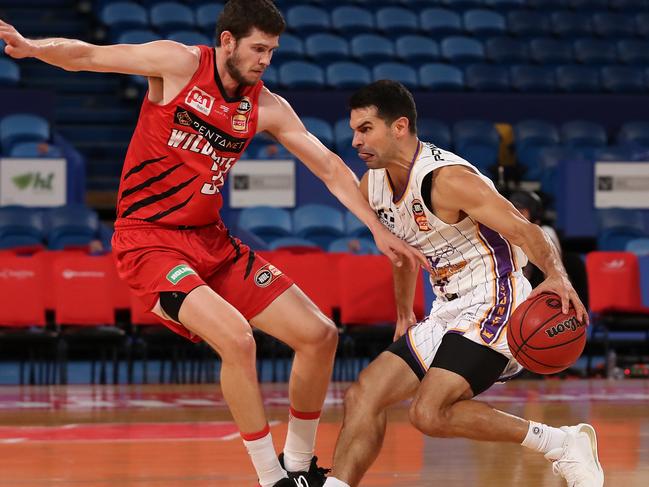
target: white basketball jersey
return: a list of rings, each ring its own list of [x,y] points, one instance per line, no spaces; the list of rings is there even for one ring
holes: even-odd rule
[[[461,165],[469,167],[494,187],[492,182],[467,161],[454,154],[427,143],[420,142],[418,152],[413,159],[408,182],[402,195],[393,194],[391,183],[385,169],[369,170],[368,191],[370,206],[375,210],[383,224],[394,234],[412,246],[421,250],[428,259],[433,270],[430,280],[436,296],[449,299],[472,293],[479,299],[487,295],[498,295],[510,286],[509,282],[510,273],[518,271],[527,264],[527,258],[520,248],[511,244],[500,234],[467,216],[457,224],[447,224],[435,216],[425,204],[421,194],[421,185],[426,175],[441,167],[449,165]]]

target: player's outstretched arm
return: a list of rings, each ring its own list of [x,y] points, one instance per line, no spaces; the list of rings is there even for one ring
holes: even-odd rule
[[[359,190],[358,179],[339,157],[326,148],[316,137],[309,133],[286,100],[264,88],[260,96],[260,111],[258,126],[258,132],[267,131],[300,160],[320,179],[324,182],[329,190],[370,229],[380,251],[389,257],[394,264],[399,266],[403,263],[412,267],[427,266],[427,261],[421,253],[393,235],[382,225]]]
[[[550,291],[561,296],[563,312],[567,313],[571,301],[581,322],[587,323],[588,317],[586,310],[569,280],[558,250],[547,235],[539,226],[529,222],[515,207],[477,174],[463,166],[448,166],[440,170],[436,178],[432,193],[433,202],[451,210],[461,210],[472,218],[504,236],[509,242],[522,248],[532,263],[544,272],[546,280],[534,290],[533,295]]]
[[[69,71],[89,71],[122,73],[164,78],[167,74],[194,72],[198,66],[199,58],[194,48],[171,41],[156,41],[140,45],[121,44],[106,46],[99,46],[73,39],[53,38],[34,40],[23,37],[12,25],[0,20],[0,38],[6,43],[5,52],[10,56],[18,59],[32,57]]]

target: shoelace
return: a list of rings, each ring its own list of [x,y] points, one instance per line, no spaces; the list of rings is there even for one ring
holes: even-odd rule
[[[581,482],[585,483],[589,480],[587,476],[585,476],[583,471],[578,468],[580,461],[570,458],[565,459],[560,459],[554,462],[552,468],[554,475],[563,476],[568,483],[570,487],[578,485],[577,482]]]

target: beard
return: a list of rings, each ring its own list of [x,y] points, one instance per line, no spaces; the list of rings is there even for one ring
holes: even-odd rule
[[[240,62],[239,57],[235,51],[226,61],[226,66],[228,73],[235,81],[241,85],[246,86],[251,86],[255,84],[258,80],[251,80],[246,78],[243,74],[239,68]]]

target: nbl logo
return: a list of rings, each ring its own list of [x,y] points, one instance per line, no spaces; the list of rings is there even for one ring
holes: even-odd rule
[[[190,91],[185,99],[185,103],[190,106],[196,109],[200,112],[206,115],[209,115],[212,109],[215,99],[210,95],[196,86],[194,86]]]

